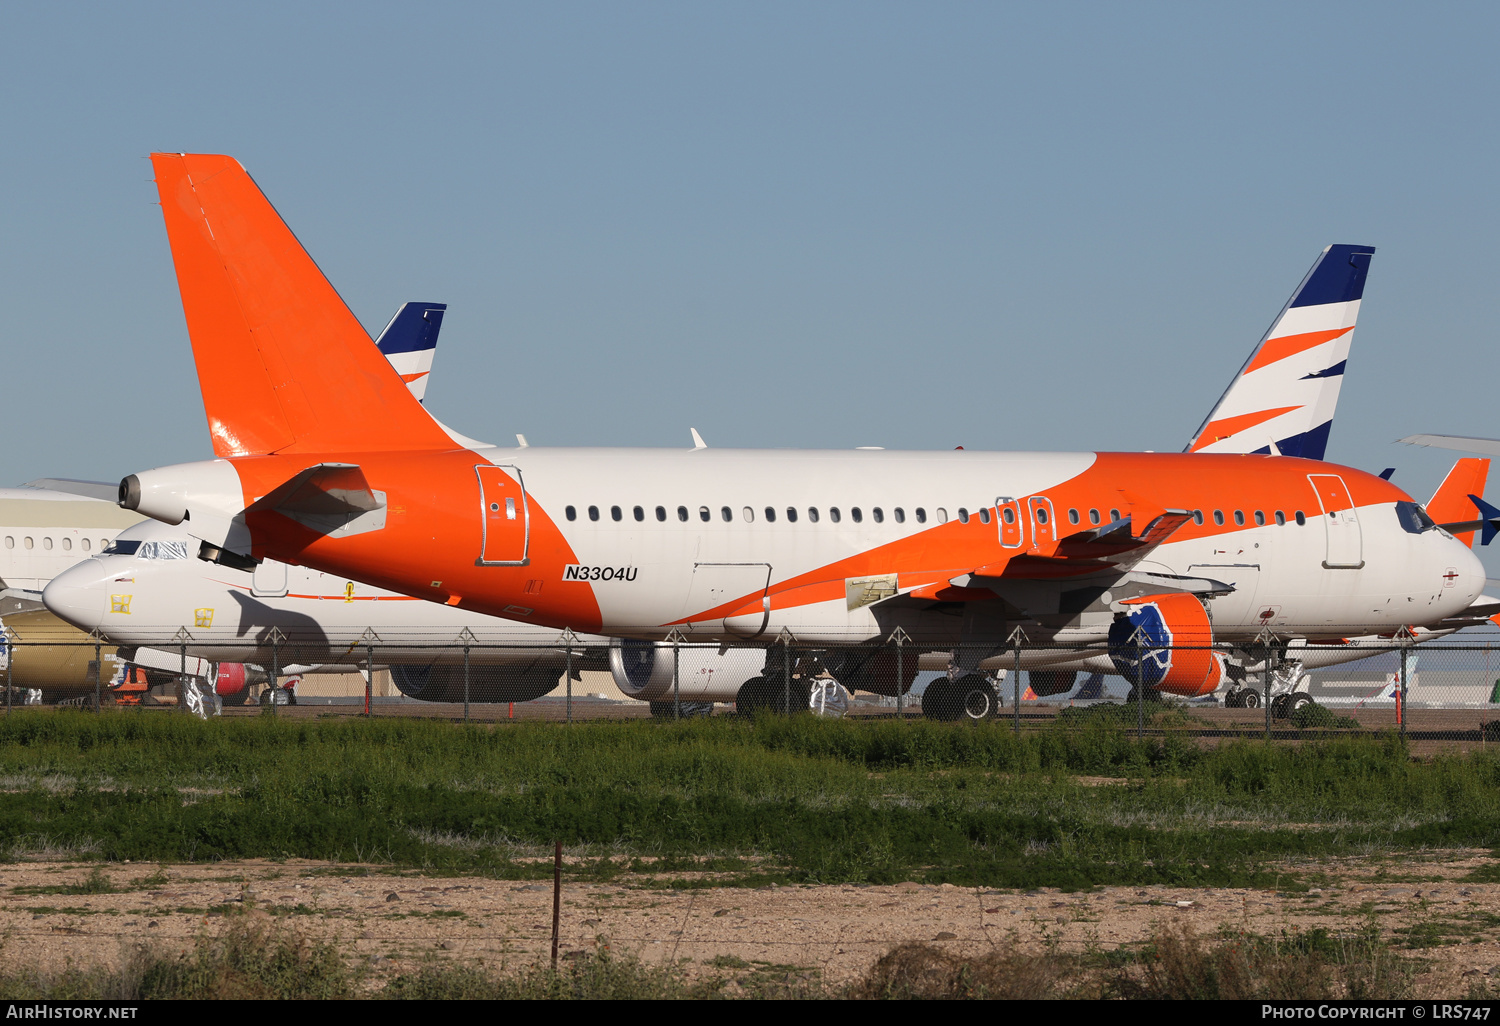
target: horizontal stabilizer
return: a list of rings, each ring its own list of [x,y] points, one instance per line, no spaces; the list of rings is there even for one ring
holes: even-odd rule
[[[1488,545],[1500,529],[1500,510],[1479,497],[1471,494],[1468,498],[1473,502],[1483,518],[1481,527],[1482,533],[1481,545]]]
[[[327,463],[306,468],[246,509],[246,514],[267,511],[278,513],[320,534],[341,537],[380,529],[385,526],[385,492],[372,491],[359,465]]]

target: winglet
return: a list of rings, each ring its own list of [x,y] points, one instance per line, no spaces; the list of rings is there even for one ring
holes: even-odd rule
[[[694,450],[706,449],[708,447],[700,435],[696,428],[690,428],[691,435],[694,443]]]

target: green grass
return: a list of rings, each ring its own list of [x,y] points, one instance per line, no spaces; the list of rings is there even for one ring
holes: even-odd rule
[[[425,720],[301,721],[266,719],[200,722],[187,716],[20,711],[0,721],[0,857],[47,851],[138,862],[298,857],[521,878],[550,876],[550,842],[561,838],[571,858],[569,878],[605,879],[640,870],[665,883],[704,885],[704,870],[734,882],[886,882],[905,879],[1003,887],[1085,887],[1103,883],[1297,887],[1296,880],[1270,867],[1287,859],[1450,847],[1500,847],[1500,756],[1484,752],[1414,762],[1398,738],[1345,738],[1282,746],[1236,740],[1208,750],[1183,733],[1137,740],[1127,724],[1107,717],[1014,735],[1008,726],[788,719],[463,726]],[[1079,775],[1127,779],[1126,786],[1083,786]]]

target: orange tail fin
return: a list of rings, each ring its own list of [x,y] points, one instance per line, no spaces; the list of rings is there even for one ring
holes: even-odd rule
[[[453,447],[454,443],[426,414],[350,310],[240,164],[224,155],[155,153],[152,158],[215,454],[221,457],[280,452],[351,452]]]
[[[1430,517],[1439,524],[1475,521],[1479,514],[1469,496],[1484,494],[1490,462],[1489,458],[1460,458],[1434,494],[1426,508]],[[1454,534],[1464,544],[1472,546],[1474,530]]]

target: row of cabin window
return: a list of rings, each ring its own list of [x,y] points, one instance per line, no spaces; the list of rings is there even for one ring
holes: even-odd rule
[[[848,512],[850,519],[857,524],[863,522],[865,512],[859,507],[851,507]],[[616,523],[625,519],[624,510],[619,506],[609,507],[609,517]],[[801,512],[794,507],[787,507],[782,514],[788,522],[796,523]],[[896,507],[890,512],[895,523],[904,523],[908,517],[904,508]],[[843,515],[839,507],[830,507],[827,511],[828,519],[835,524],[841,522]],[[710,522],[713,516],[711,507],[699,506],[697,514],[701,522]],[[818,507],[809,507],[805,512],[808,522],[817,523],[822,518]],[[675,517],[681,522],[688,522],[692,516],[687,506],[678,506]],[[746,522],[754,522],[757,513],[754,508],[745,505],[740,513]],[[776,507],[765,507],[762,514],[767,522],[775,522],[779,515]],[[886,515],[883,508],[875,507],[870,510],[871,519],[877,523],[883,523]],[[925,524],[928,520],[928,510],[918,507],[913,512],[915,522]],[[723,522],[732,522],[734,518],[733,508],[724,506],[718,511]],[[630,513],[637,522],[646,520],[645,507],[635,505]],[[668,521],[668,509],[658,505],[654,510],[655,520],[663,522]],[[934,512],[934,521],[939,524],[947,522],[948,514],[945,508],[936,508]],[[590,505],[586,510],[589,521],[601,520],[600,507]],[[577,518],[577,509],[570,505],[565,508],[566,519],[574,522]],[[959,519],[966,523],[969,517],[968,509],[959,509]]]
[[[80,549],[86,552],[91,551],[91,540],[87,537],[80,539],[79,544]],[[34,538],[25,535],[22,539],[22,544],[25,549],[29,550],[34,548]],[[64,536],[61,540],[61,547],[63,551],[72,551],[72,539]],[[14,536],[6,536],[4,540],[5,549],[14,549],[16,545],[16,540]],[[52,537],[42,537],[42,547],[46,550],[52,550],[54,543]],[[106,539],[101,539],[100,544],[101,551],[109,543]]]
[[[1236,526],[1246,526],[1246,514],[1240,510],[1234,510],[1231,515]],[[1266,514],[1260,510],[1254,510],[1252,516],[1256,526],[1265,526],[1267,522]],[[1101,515],[1099,510],[1091,508],[1088,512],[1089,522],[1094,525],[1101,524]],[[1221,510],[1212,510],[1212,517],[1216,525],[1221,526],[1225,525],[1225,513]],[[1080,510],[1069,508],[1068,517],[1070,523],[1076,525],[1080,523]],[[1286,515],[1282,510],[1276,510],[1273,514],[1274,521],[1278,526],[1286,524]],[[1201,526],[1206,522],[1203,510],[1193,510],[1194,523]],[[1008,508],[1003,511],[1006,524],[1014,523],[1015,515],[1013,509]],[[1295,522],[1299,525],[1305,524],[1305,515],[1300,509],[1294,512]],[[1046,523],[1045,509],[1039,507],[1036,511],[1039,523]],[[1109,510],[1110,523],[1121,517],[1116,508]]]
[[[1037,506],[1032,511],[1039,525],[1048,523],[1047,507]],[[1014,524],[1016,519],[1015,507],[1006,507],[1001,511],[1005,524]],[[611,506],[609,515],[614,522],[624,521],[624,512],[621,506]],[[1100,525],[1103,517],[1098,509],[1088,509],[1089,524]],[[712,517],[711,507],[699,506],[698,515],[701,522],[710,522]],[[766,522],[776,522],[778,513],[775,507],[764,507],[763,514]],[[682,522],[690,521],[689,507],[680,506],[676,508],[677,519]],[[839,507],[830,507],[827,514],[831,522],[840,523],[842,516]],[[849,512],[852,522],[859,523],[864,520],[861,507],[852,507]],[[632,517],[637,522],[646,520],[645,507],[633,506]],[[786,507],[785,514],[787,522],[797,522],[800,512],[794,507]],[[733,509],[724,505],[719,511],[723,522],[733,522]],[[1068,511],[1069,523],[1076,525],[1082,521],[1079,510],[1071,507]],[[1256,526],[1264,526],[1268,520],[1262,510],[1254,510],[1253,517]],[[936,523],[941,524],[948,521],[947,509],[938,508],[934,510]],[[1237,527],[1247,524],[1244,511],[1234,510],[1232,516]],[[747,522],[754,522],[756,514],[752,507],[747,506],[742,508],[742,517]],[[894,522],[904,523],[907,515],[902,507],[892,509]],[[656,520],[664,522],[669,518],[666,507],[658,506],[654,509]],[[873,522],[884,523],[884,511],[880,506],[871,509]],[[917,507],[914,511],[916,523],[927,523],[926,508]],[[600,508],[589,505],[587,512],[590,521],[600,521]],[[977,512],[982,524],[991,523],[991,509],[985,508]],[[821,518],[817,507],[809,507],[806,512],[809,521],[815,523]],[[958,521],[967,524],[971,518],[968,508],[958,508]],[[1213,510],[1212,514],[1215,524],[1221,526],[1225,524],[1225,516],[1222,510]],[[567,521],[577,521],[577,509],[569,504],[565,510]],[[1278,526],[1287,523],[1284,511],[1276,510],[1272,516]],[[1195,510],[1193,516],[1197,526],[1205,523],[1203,510]],[[1300,525],[1305,523],[1304,511],[1298,510],[1294,512],[1295,522]],[[1120,520],[1119,509],[1109,509],[1110,522]]]

